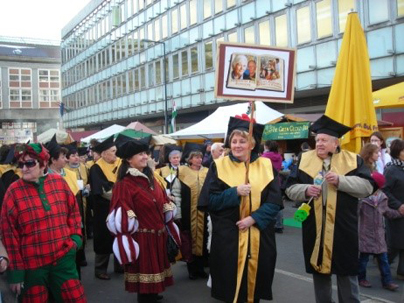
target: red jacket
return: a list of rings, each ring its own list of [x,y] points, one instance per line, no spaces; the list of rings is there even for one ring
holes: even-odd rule
[[[24,269],[36,269],[54,262],[64,256],[74,245],[72,235],[81,236],[81,219],[77,202],[67,183],[60,175],[49,174],[39,179],[39,183],[27,182],[21,179],[11,184],[5,195],[1,213],[1,229],[3,241],[9,255],[10,262],[9,269],[10,274],[9,283],[15,283],[24,281]]]

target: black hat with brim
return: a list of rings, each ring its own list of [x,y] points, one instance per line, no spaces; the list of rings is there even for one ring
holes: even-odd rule
[[[324,115],[321,117],[311,125],[310,130],[311,131],[317,134],[325,134],[338,138],[340,138],[345,134],[353,128],[344,125],[332,119],[325,115]]]
[[[100,154],[104,151],[107,150],[113,146],[115,146],[114,140],[114,136],[113,135],[111,136],[92,148],[92,150]]]
[[[182,158],[182,162],[185,162],[186,160],[189,156],[191,152],[198,152],[198,151],[202,153],[203,156],[206,150],[206,145],[202,144],[193,143],[189,142],[186,142],[183,151]]]
[[[182,152],[182,148],[183,147],[172,144],[166,144],[168,145],[164,145],[164,163],[168,163],[169,161],[169,156],[172,151],[177,151]]]
[[[229,139],[230,141],[230,136],[234,130],[239,130],[247,132],[249,132],[249,126],[250,122],[245,120],[233,117],[230,117],[228,125],[228,128],[224,147],[228,148],[232,147],[230,145]],[[257,152],[258,152],[262,137],[262,136],[265,126],[261,124],[253,123],[253,137],[255,141],[255,145],[252,151]]]
[[[76,150],[78,151],[78,155],[81,156],[87,155],[88,151],[88,148],[86,147],[80,147]]]
[[[140,140],[129,138],[131,140],[128,140],[117,145],[117,150],[116,155],[121,158],[124,159],[128,159],[132,157],[132,156],[142,152],[148,152],[149,148],[149,146]]]

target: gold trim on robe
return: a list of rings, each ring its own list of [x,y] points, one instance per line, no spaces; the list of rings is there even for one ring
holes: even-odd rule
[[[191,192],[190,195],[190,213],[191,236],[192,240],[192,254],[199,256],[203,256],[203,242],[205,226],[205,213],[197,209],[198,201],[202,187],[204,183],[208,170],[207,168],[203,167],[199,170],[194,170],[187,166],[180,166],[179,171],[178,177],[185,185],[189,187]]]
[[[124,275],[124,280],[130,283],[157,283],[164,282],[166,278],[171,277],[173,276],[172,272],[171,267],[167,269],[165,269],[162,273],[152,274],[132,273],[125,272]]]
[[[236,303],[237,301],[247,257],[249,244],[250,246],[250,255],[248,259],[247,273],[248,297],[248,302],[254,302],[254,297],[257,271],[258,267],[258,259],[260,243],[260,230],[255,226],[251,226],[247,232],[243,232],[239,231],[239,246],[237,272],[237,281],[235,295],[233,303]],[[249,182],[251,186],[251,193],[250,197],[243,197],[240,206],[240,218],[247,217],[261,206],[261,193],[270,182],[274,179],[272,165],[269,159],[260,157],[249,165]],[[232,161],[227,155],[226,157],[215,160],[218,178],[231,187],[237,187],[238,185],[245,184],[246,167],[244,162],[238,162]]]
[[[121,159],[119,158],[113,163],[108,163],[102,158],[101,158],[95,163],[100,167],[108,181],[115,183],[116,183],[117,179],[118,170],[121,163]]]
[[[313,200],[314,206],[314,210],[316,218],[316,236],[314,248],[310,259],[310,263],[316,271],[323,274],[327,274],[331,273],[333,247],[334,235],[335,219],[337,204],[337,188],[333,186],[327,186],[326,215],[325,223],[323,220],[323,198],[322,193],[318,198]],[[331,157],[330,171],[331,171],[339,175],[345,175],[353,170],[357,168],[357,163],[356,154],[343,150],[339,153],[335,154]],[[319,172],[323,171],[323,160],[316,155],[316,151],[314,150],[303,153],[299,168],[300,170],[309,175],[313,179],[317,176]],[[319,265],[319,260],[320,248],[322,248],[322,261]],[[323,236],[323,246],[321,247],[322,238]]]

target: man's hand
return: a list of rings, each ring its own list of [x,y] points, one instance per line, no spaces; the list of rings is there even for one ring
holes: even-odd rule
[[[404,215],[404,204],[402,204],[398,209],[398,210],[403,217]]]
[[[255,220],[250,216],[247,217],[237,222],[236,223],[240,231],[245,231],[251,226],[254,224],[255,224]]]
[[[8,262],[7,258],[3,257],[0,257],[0,273],[3,273],[5,270],[6,272],[6,270],[8,266]]]
[[[339,181],[339,177],[336,173],[332,172],[328,172],[324,177],[327,183],[334,185],[336,187],[338,187]]]
[[[320,196],[321,192],[321,187],[317,185],[310,185],[306,190],[306,194],[305,192],[306,197],[313,197],[318,198]]]
[[[237,186],[237,194],[240,196],[248,196],[251,191],[251,185],[249,184],[245,184]]]
[[[12,291],[17,294],[20,295],[21,295],[21,293],[23,286],[23,282],[20,283],[10,284],[9,284]]]

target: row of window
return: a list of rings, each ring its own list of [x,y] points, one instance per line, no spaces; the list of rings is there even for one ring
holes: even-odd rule
[[[134,0],[125,0],[119,6],[110,8],[105,7],[103,12],[98,12],[99,16],[106,15],[98,18],[94,16],[93,20],[88,20],[93,24],[88,29],[88,23],[83,25],[75,30],[84,32],[72,42],[67,44],[67,52],[62,54],[62,58],[63,62],[67,61],[88,47],[115,28],[134,16],[136,16],[130,21],[132,24],[131,28],[136,27],[161,14],[169,8],[168,0],[158,1],[143,14],[137,15],[148,5],[142,1]],[[176,1],[179,2],[186,2],[176,6],[173,0],[170,6],[174,7],[170,12],[163,15],[154,21],[154,26],[156,30],[156,40],[168,38],[168,28],[172,28],[170,34],[173,35],[179,31],[192,26],[198,23],[198,0],[190,0],[188,1]],[[225,10],[235,7],[237,0],[204,0],[199,2],[203,11],[203,19],[206,19]],[[171,27],[168,26],[168,17],[170,17],[170,23]],[[151,22],[148,26],[150,29],[153,25]],[[199,22],[203,22],[202,18]],[[160,22],[162,27],[160,29]]]
[[[9,90],[9,101],[8,103],[10,108],[32,108],[32,70],[27,68],[8,68]],[[60,74],[59,70],[49,69],[38,69],[38,84],[39,108],[57,108],[61,99],[60,94]],[[3,108],[1,97],[2,95],[2,86],[0,81],[0,108]],[[0,74],[0,78],[1,80],[1,72]]]

